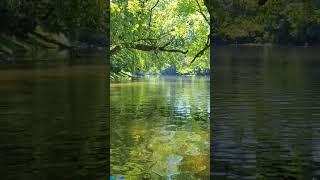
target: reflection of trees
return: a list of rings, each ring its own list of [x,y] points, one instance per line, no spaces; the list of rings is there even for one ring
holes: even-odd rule
[[[1,168],[2,174],[9,176],[3,179],[19,178],[32,179],[46,179],[77,178],[94,179],[106,176],[106,170],[108,166],[107,155],[107,138],[108,128],[105,110],[106,106],[104,67],[96,68],[90,66],[86,68],[79,67],[39,70],[21,71],[13,72],[10,77],[15,79],[11,81],[1,81],[9,88],[4,90],[0,89],[2,95],[9,93],[13,95],[0,102],[7,106],[8,110],[0,110],[0,114],[3,114],[8,120],[6,123],[2,121],[2,126],[12,132],[4,132],[1,141],[1,147],[12,146],[14,148],[1,151],[1,154],[7,156],[8,159],[1,158],[3,161]],[[10,112],[16,112],[11,115]]]
[[[264,51],[253,49],[240,48],[239,52],[229,50],[230,56],[223,54],[216,57],[215,61],[217,62],[214,83],[216,87],[213,92],[213,111],[212,128],[214,132],[212,144],[213,148],[213,173],[222,173],[222,176],[246,178],[252,176],[259,178],[304,178],[311,179],[313,165],[316,158],[310,159],[313,153],[314,157],[318,155],[312,149],[316,150],[317,138],[314,130],[319,127],[312,115],[312,97],[317,84],[308,82],[314,78],[309,75],[311,68],[309,64],[314,53],[311,49],[308,53],[301,49],[265,49]],[[249,51],[253,52],[246,55]]]
[[[189,82],[176,77],[175,79],[162,79],[158,80],[154,79],[146,82],[138,82],[118,84],[113,84],[111,90],[111,110],[112,114],[111,131],[111,154],[112,174],[120,174],[150,176],[157,178],[161,176],[173,175],[181,171],[195,173],[199,176],[207,177],[208,173],[203,172],[208,168],[209,138],[208,126],[203,126],[200,124],[208,124],[208,113],[196,113],[200,110],[207,110],[208,98],[202,96],[208,92],[208,84],[201,80],[194,80]],[[191,165],[193,161],[199,162],[198,170]],[[195,96],[196,91],[203,93]],[[206,101],[200,103],[198,101]],[[198,107],[193,109],[191,107]]]

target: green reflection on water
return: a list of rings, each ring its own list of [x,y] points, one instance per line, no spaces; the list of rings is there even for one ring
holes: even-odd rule
[[[209,79],[196,77],[170,77],[166,78],[154,78],[141,80],[133,82],[111,83],[111,146],[110,150],[111,158],[111,174],[115,176],[124,176],[128,179],[184,179],[188,176],[188,179],[209,179],[209,124],[208,120],[209,94]]]

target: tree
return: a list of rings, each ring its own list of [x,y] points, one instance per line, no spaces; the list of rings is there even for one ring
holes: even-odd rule
[[[0,2],[0,18],[1,22],[0,31],[2,33],[23,37],[24,37],[29,33],[34,32],[38,25],[48,32],[63,33],[71,38],[76,35],[79,30],[84,29],[96,32],[105,32],[107,24],[106,19],[107,0],[84,1],[82,0],[70,0],[66,1],[62,0],[49,1],[45,0],[4,0]]]
[[[211,26],[213,27],[212,36],[216,43],[264,43],[287,44],[303,44],[307,42],[311,44],[319,43],[319,28],[320,24],[319,17],[319,1],[311,0],[297,0],[293,1],[279,0],[247,0],[243,1],[233,0],[205,0],[205,4],[209,12],[212,21]]]
[[[207,21],[208,15],[202,2],[198,0],[186,0],[182,1],[174,0],[111,0],[111,49],[112,71],[116,73],[122,72],[128,72],[133,74],[139,72],[158,72],[163,69],[171,66],[175,66],[179,72],[184,73],[191,72],[197,69],[204,69],[208,67],[205,54],[208,47],[208,43],[209,25]],[[194,60],[199,59],[199,61]]]

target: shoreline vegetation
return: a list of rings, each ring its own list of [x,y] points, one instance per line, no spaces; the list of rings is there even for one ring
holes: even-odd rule
[[[102,50],[107,47],[108,41],[107,33],[109,28],[108,17],[109,19],[109,9],[108,0],[83,1],[75,0],[62,1],[62,0],[53,1],[41,0],[2,0],[0,4],[0,63],[12,62],[19,59],[14,57],[27,54],[36,54],[41,53],[41,50],[55,49],[59,50],[66,49],[76,52],[83,49],[91,49],[93,48]]]
[[[118,82],[132,80],[137,80],[142,79],[148,77],[188,77],[192,76],[205,77],[209,77],[210,75],[210,71],[208,70],[209,71],[205,74],[196,74],[198,73],[190,74],[146,74],[138,75],[133,75],[126,73],[123,72],[119,73],[113,73],[111,72],[110,76],[111,82]]]
[[[66,50],[70,51],[73,56],[79,56],[79,51],[84,50],[88,50],[107,51],[107,46],[100,42],[105,42],[107,37],[100,34],[86,35],[82,34],[79,39],[72,42],[67,38],[65,34],[61,33],[57,34],[58,33],[50,33],[39,30],[41,28],[37,28],[38,30],[28,33],[24,38],[20,38],[13,35],[0,34],[0,63],[8,63],[15,60],[15,55],[28,54],[36,53],[42,50],[55,50],[59,51],[62,50]],[[93,36],[101,36],[97,38]],[[82,40],[86,37],[86,41]]]
[[[7,62],[5,61],[10,61],[13,56],[17,53],[26,53],[30,52],[34,50],[50,50],[48,49],[62,50],[66,49],[71,51],[90,50],[107,51],[106,46],[98,46],[95,44],[75,42],[72,46],[69,41],[64,34],[51,34],[40,32],[35,32],[29,35],[28,34],[28,39],[19,39],[14,36],[9,36],[4,34],[0,34],[0,63]],[[284,47],[319,47],[320,44],[311,45],[307,43],[303,44],[284,44],[262,43],[226,43],[214,45],[214,47],[222,47],[226,46],[239,47],[275,47],[279,46]],[[120,74],[128,76],[132,76],[124,72]]]
[[[167,1],[151,0],[147,1],[141,0],[110,0],[83,1],[77,0],[62,1],[32,0],[2,0],[0,4],[0,23],[0,63],[9,63],[15,60],[15,56],[22,53],[35,54],[42,49],[66,49],[71,51],[71,55],[77,57],[80,50],[95,49],[108,52],[107,47],[110,41],[111,73],[121,77],[139,76],[139,74],[156,73],[160,74],[164,71],[174,67],[177,74],[206,74],[209,68],[209,52],[210,42],[214,42],[213,46],[296,46],[309,47],[320,45],[320,2],[315,0],[298,0],[291,2],[283,0],[249,0],[245,2],[236,0],[226,1],[218,0],[213,1],[207,0],[187,0],[179,1],[175,0]],[[110,38],[106,33],[110,31]]]
[[[111,29],[111,53],[112,72],[116,73],[125,72],[130,72],[133,74],[144,72],[156,72],[160,73],[174,67],[177,69],[178,74],[197,74],[199,69],[205,72],[209,67],[209,52],[210,42],[214,42],[213,46],[224,46],[228,45],[233,46],[301,46],[306,47],[318,45],[320,41],[320,2],[313,0],[298,0],[290,2],[283,0],[252,0],[244,1],[232,0],[228,1],[218,0],[204,0],[166,1],[152,0],[147,2],[136,0],[124,1],[126,0],[115,0],[111,2]]]

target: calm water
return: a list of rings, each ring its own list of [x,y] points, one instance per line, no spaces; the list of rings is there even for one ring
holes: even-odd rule
[[[320,178],[320,50],[315,48],[218,48],[216,53],[213,86],[211,93],[211,174],[214,179],[307,179]],[[107,179],[108,165],[108,105],[106,69],[100,62],[104,57],[94,57],[90,56],[71,61],[50,56],[57,61],[39,61],[35,63],[28,60],[0,67],[0,167],[1,179]],[[132,179],[209,179],[209,122],[208,118],[209,100],[209,78],[187,77],[185,78],[153,78],[130,82],[111,83],[111,175],[130,177]]]
[[[106,91],[107,87],[105,65],[96,61],[103,61],[103,57],[87,57],[71,61],[59,58],[59,56],[45,56],[43,60],[19,59],[20,62],[7,65],[1,65],[0,76],[0,167],[1,179],[54,179],[108,179],[108,134],[107,105],[108,99]]]
[[[111,83],[111,142],[110,147],[111,159],[111,174],[115,176],[123,176],[129,179],[179,179],[183,180],[190,179],[209,179],[209,153],[210,149],[209,140],[209,78],[187,77],[183,78],[171,77],[165,78],[153,78],[130,82]]]
[[[212,101],[211,138],[211,174],[214,179],[285,179],[320,179],[320,58],[320,48],[252,48],[220,48],[216,50],[216,56],[214,61],[213,88],[211,92]]]

